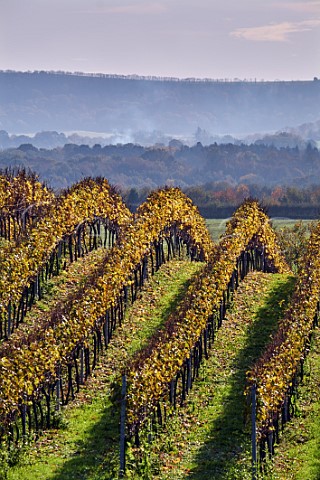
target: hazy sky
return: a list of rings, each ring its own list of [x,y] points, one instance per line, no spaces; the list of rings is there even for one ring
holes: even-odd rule
[[[320,76],[320,0],[129,0],[0,0],[0,69],[25,70],[57,70],[127,74],[186,77],[273,80],[310,79]]]

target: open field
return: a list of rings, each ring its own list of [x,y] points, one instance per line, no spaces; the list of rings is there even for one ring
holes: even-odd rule
[[[226,222],[230,219],[226,218],[227,219],[206,219],[206,223],[214,241],[219,241],[220,236],[224,234]],[[308,224],[312,222],[312,220],[307,220],[284,218],[280,217],[278,218],[272,218],[271,220],[273,226],[276,230],[285,227],[293,227],[297,223]]]

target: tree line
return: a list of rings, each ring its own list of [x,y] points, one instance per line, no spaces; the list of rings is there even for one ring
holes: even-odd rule
[[[288,186],[278,185],[273,187],[254,184],[250,185],[241,183],[236,185],[231,185],[226,182],[212,182],[201,185],[188,187],[183,190],[187,196],[191,198],[194,203],[199,209],[201,214],[207,218],[225,218],[231,216],[233,212],[245,199],[252,198],[258,199],[270,216],[281,216],[295,218],[319,218],[320,212],[320,185],[313,185],[303,188],[296,186]],[[148,188],[132,188],[121,191],[127,205],[133,210],[144,201],[150,192]]]
[[[147,147],[132,143],[102,146],[97,143],[93,146],[69,144],[52,149],[37,148],[30,144],[23,144],[18,147],[0,151],[0,168],[13,167],[23,167],[35,171],[55,189],[64,188],[87,176],[105,176],[112,184],[127,188],[137,188],[146,187],[153,189],[163,185],[178,186],[184,189],[196,185],[224,182],[232,186],[241,184],[274,186],[281,185],[307,187],[315,183],[320,176],[320,154],[318,149],[310,144],[304,149],[293,147],[277,148],[271,145],[220,144],[214,143],[204,147],[200,141],[191,147],[177,142],[172,142],[169,146],[159,145]]]

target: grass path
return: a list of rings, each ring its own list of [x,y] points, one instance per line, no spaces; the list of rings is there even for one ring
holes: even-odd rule
[[[119,412],[114,411],[110,397],[112,383],[127,358],[140,348],[147,339],[164,321],[169,310],[173,309],[177,303],[183,296],[191,277],[201,268],[201,264],[192,262],[176,260],[163,265],[144,290],[143,294],[127,312],[123,326],[116,331],[113,339],[93,375],[78,395],[76,401],[65,408],[60,430],[46,432],[36,444],[32,442],[28,448],[21,452],[19,464],[8,471],[8,480],[70,480],[77,479],[98,480],[115,478],[118,468],[119,428]]]
[[[157,438],[152,448],[150,462],[152,466],[146,478],[173,480],[183,479],[194,480],[251,479],[250,434],[249,425],[245,426],[246,401],[244,394],[245,373],[261,352],[277,325],[277,320],[281,317],[294,284],[293,276],[252,273],[242,283],[235,295],[233,304],[221,329],[219,330],[208,361],[203,364],[199,379],[194,385],[185,407],[176,411],[171,421],[167,423],[164,433]]]

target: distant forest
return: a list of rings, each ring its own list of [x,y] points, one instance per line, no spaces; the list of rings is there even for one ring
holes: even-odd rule
[[[191,147],[182,144],[178,141],[172,141],[169,146],[145,147],[133,144],[102,146],[98,144],[93,146],[69,144],[53,149],[39,149],[30,144],[23,144],[17,148],[0,151],[0,169],[22,167],[36,172],[40,178],[57,191],[70,185],[87,176],[102,176],[106,178],[121,191],[133,209],[142,201],[152,189],[167,185],[179,186],[190,195],[205,217],[227,217],[243,199],[251,196],[257,198],[270,208],[272,216],[318,217],[320,209],[320,151],[309,143],[305,149],[293,148],[279,148],[259,144],[249,145],[238,145],[232,144],[203,146],[200,142]]]

